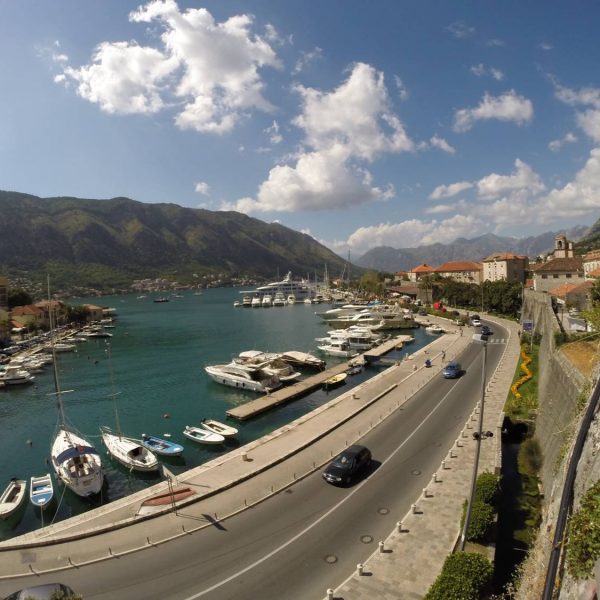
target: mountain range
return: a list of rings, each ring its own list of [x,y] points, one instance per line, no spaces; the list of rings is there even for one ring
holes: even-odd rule
[[[273,279],[290,271],[297,276],[318,274],[321,279],[326,266],[333,277],[343,273],[346,261],[309,236],[276,223],[269,224],[236,212],[216,212],[200,209],[185,208],[174,204],[147,204],[121,197],[108,200],[96,200],[67,197],[45,198],[14,192],[0,191],[0,273],[16,278],[23,276],[45,279],[45,274],[50,272],[55,286],[83,286],[99,288],[129,286],[133,279],[163,277],[186,283],[208,274],[220,279],[248,276]]]
[[[447,261],[466,260],[480,261],[490,255],[499,252],[508,252],[533,258],[553,250],[555,236],[558,232],[548,232],[535,236],[530,236],[525,238],[503,237],[488,233],[471,239],[459,238],[449,244],[438,243],[411,248],[395,248],[387,246],[380,246],[371,249],[355,261],[356,265],[369,269],[391,272],[409,270],[417,265],[425,263],[435,267]],[[564,233],[570,241],[576,241],[582,238],[593,229],[585,226],[577,226],[559,233]],[[600,235],[600,221],[593,226],[597,228]]]

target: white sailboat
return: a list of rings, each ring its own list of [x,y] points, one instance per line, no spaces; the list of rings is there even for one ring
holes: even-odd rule
[[[114,383],[111,366],[111,382],[113,390],[112,397],[115,416],[116,432],[105,426],[101,426],[100,429],[103,441],[110,455],[128,469],[143,472],[149,472],[158,470],[159,466],[158,460],[154,454],[144,446],[140,440],[124,436],[121,431],[116,399],[117,395],[114,390]],[[109,344],[108,350],[109,362],[111,359],[111,349]]]
[[[50,310],[51,344],[55,390],[58,405],[59,421],[56,434],[51,447],[51,461],[57,477],[60,481],[79,496],[86,497],[99,493],[103,485],[104,477],[100,456],[94,447],[84,438],[67,425],[65,415],[61,388],[59,383],[57,361],[54,340],[54,328],[52,310]],[[48,290],[49,302],[50,304],[50,295]]]

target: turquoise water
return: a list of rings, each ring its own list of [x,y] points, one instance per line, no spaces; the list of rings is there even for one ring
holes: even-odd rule
[[[204,372],[204,365],[229,361],[241,351],[252,349],[271,351],[300,350],[319,355],[314,338],[325,335],[327,327],[314,313],[329,309],[328,305],[297,305],[264,309],[234,308],[233,301],[241,298],[237,289],[207,289],[200,297],[186,291],[184,298],[173,298],[167,303],[153,303],[151,294],[143,300],[131,295],[70,300],[74,304],[88,302],[116,308],[118,317],[111,341],[112,355],[110,359],[106,342],[100,339],[78,344],[77,352],[57,354],[60,381],[67,420],[98,448],[102,455],[107,483],[101,496],[92,504],[55,484],[55,506],[44,517],[44,522],[63,519],[157,482],[159,476],[131,474],[105,456],[98,429],[101,424],[115,428],[113,396],[114,390],[123,434],[136,437],[146,433],[162,436],[166,432],[185,447],[182,458],[166,460],[167,467],[176,473],[201,464],[241,444],[247,443],[308,412],[377,372],[370,369],[348,379],[348,384],[328,393],[320,390],[246,423],[239,423],[239,441],[216,447],[196,445],[181,434],[186,425],[197,425],[205,417],[225,420],[226,409],[257,397],[253,392],[244,392],[214,383]],[[56,399],[51,367],[47,367],[44,373],[37,374],[35,385],[0,388],[0,421],[2,425],[2,440],[0,456],[0,487],[2,491],[12,476],[24,479],[51,471],[48,461],[50,446],[57,423]],[[14,536],[42,525],[41,515],[26,502],[19,514],[0,524],[0,539]],[[408,351],[413,352],[428,342],[422,330],[411,330],[416,339]],[[328,358],[328,365],[335,363],[336,359]],[[389,356],[400,357],[403,350]]]

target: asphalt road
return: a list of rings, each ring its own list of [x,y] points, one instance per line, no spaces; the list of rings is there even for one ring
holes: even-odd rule
[[[319,471],[250,509],[191,535],[130,555],[46,577],[20,581],[18,586],[52,580],[66,583],[82,594],[86,600],[155,599],[192,600],[199,598],[214,600],[247,600],[284,598],[288,600],[322,599],[327,588],[337,586],[376,549],[378,541],[386,537],[420,494],[459,434],[481,394],[482,346],[471,343],[460,359],[466,373],[456,381],[436,377],[399,410],[364,437],[361,442],[371,449],[374,460],[370,471],[348,488],[338,488],[325,483]],[[488,375],[494,370],[504,348],[503,344],[489,344],[487,356]],[[506,337],[505,332],[498,329],[496,337]]]

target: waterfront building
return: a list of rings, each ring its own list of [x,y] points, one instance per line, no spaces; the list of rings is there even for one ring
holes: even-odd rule
[[[515,255],[511,253],[497,253],[489,256],[483,260],[483,281],[504,281],[524,283],[526,279],[527,272],[529,267],[529,259],[525,256]]]
[[[459,282],[480,284],[482,281],[483,268],[482,263],[473,261],[449,261],[441,265],[434,269],[434,272],[442,277],[451,278]]]
[[[417,266],[410,270],[407,274],[410,281],[417,282],[421,278],[426,275],[430,275],[434,273],[435,269],[431,266],[424,263]]]

